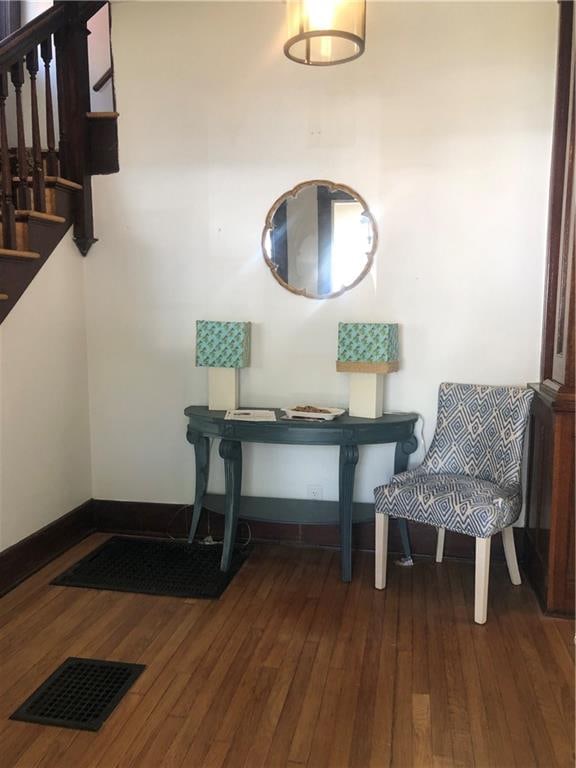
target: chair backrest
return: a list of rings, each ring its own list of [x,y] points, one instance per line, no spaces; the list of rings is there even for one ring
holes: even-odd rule
[[[439,388],[438,415],[434,438],[423,464],[428,471],[435,473],[457,473],[491,481],[502,487],[516,486],[520,484],[520,477],[523,443],[533,392],[522,387],[490,386],[468,384],[442,383]]]

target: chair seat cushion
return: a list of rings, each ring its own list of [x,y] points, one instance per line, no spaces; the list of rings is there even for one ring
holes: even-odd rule
[[[485,538],[510,525],[518,518],[521,508],[521,498],[519,486],[504,489],[488,481],[464,475],[444,473],[440,474],[431,474],[419,468],[395,475],[389,484],[380,486],[375,489],[376,512],[429,524],[476,537]]]

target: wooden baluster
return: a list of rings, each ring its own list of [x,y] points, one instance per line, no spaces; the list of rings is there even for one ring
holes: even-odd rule
[[[50,67],[53,56],[52,44],[51,37],[41,43],[41,56],[44,63],[45,77],[46,128],[47,146],[48,149],[46,161],[46,169],[47,175],[58,176],[58,161],[55,149],[55,136],[53,106],[50,71]]]
[[[5,102],[8,95],[8,80],[6,72],[0,74],[0,145],[2,173],[2,199],[1,203],[2,221],[2,247],[8,249],[16,249],[15,219],[12,192],[12,175],[10,163],[6,117]]]
[[[21,60],[11,67],[11,79],[15,89],[16,99],[17,135],[18,182],[16,196],[17,208],[25,210],[30,209],[30,194],[28,186],[28,163],[25,139],[21,92],[24,81],[24,71],[23,60]]]
[[[26,66],[30,79],[31,109],[33,170],[32,176],[33,184],[33,195],[34,209],[37,211],[46,211],[45,192],[44,173],[42,155],[37,96],[36,79],[39,67],[37,45],[26,56]]]

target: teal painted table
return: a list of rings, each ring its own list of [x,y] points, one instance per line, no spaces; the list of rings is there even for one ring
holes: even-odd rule
[[[419,415],[413,413],[384,415],[376,420],[343,415],[332,421],[323,422],[299,420],[281,420],[282,411],[276,410],[277,422],[250,422],[225,420],[225,411],[210,411],[206,406],[190,406],[184,410],[188,418],[187,439],[195,447],[196,486],[193,515],[189,538],[190,543],[195,537],[207,488],[209,472],[209,438],[220,438],[219,454],[223,458],[225,467],[225,529],[221,569],[226,572],[230,565],[240,506],[242,470],[242,442],[279,444],[339,446],[339,516],[341,563],[341,577],[343,581],[351,581],[352,507],[355,470],[358,462],[360,445],[396,443],[394,466],[394,474],[406,470],[409,455],[417,449],[414,427]]]

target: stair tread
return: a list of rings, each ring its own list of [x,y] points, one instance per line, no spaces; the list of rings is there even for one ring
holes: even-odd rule
[[[109,112],[87,112],[86,117],[90,119],[116,119],[119,117],[119,113],[115,111]]]
[[[66,219],[64,217],[39,211],[19,209],[15,211],[15,217],[17,222],[25,221],[28,219],[34,219],[60,224],[65,223]],[[2,216],[0,212],[0,224],[2,221]]]
[[[45,176],[44,181],[47,186],[62,186],[74,190],[82,190],[82,185],[59,176]],[[30,184],[33,182],[32,177],[28,176],[26,181]],[[12,178],[14,182],[18,182],[20,178],[16,176]]]
[[[82,185],[72,181],[59,176],[45,176],[45,182],[54,184],[70,188],[70,189],[81,190],[83,189]]]
[[[40,259],[40,253],[32,251],[28,251],[12,249],[8,249],[0,248],[0,258],[33,259]]]

